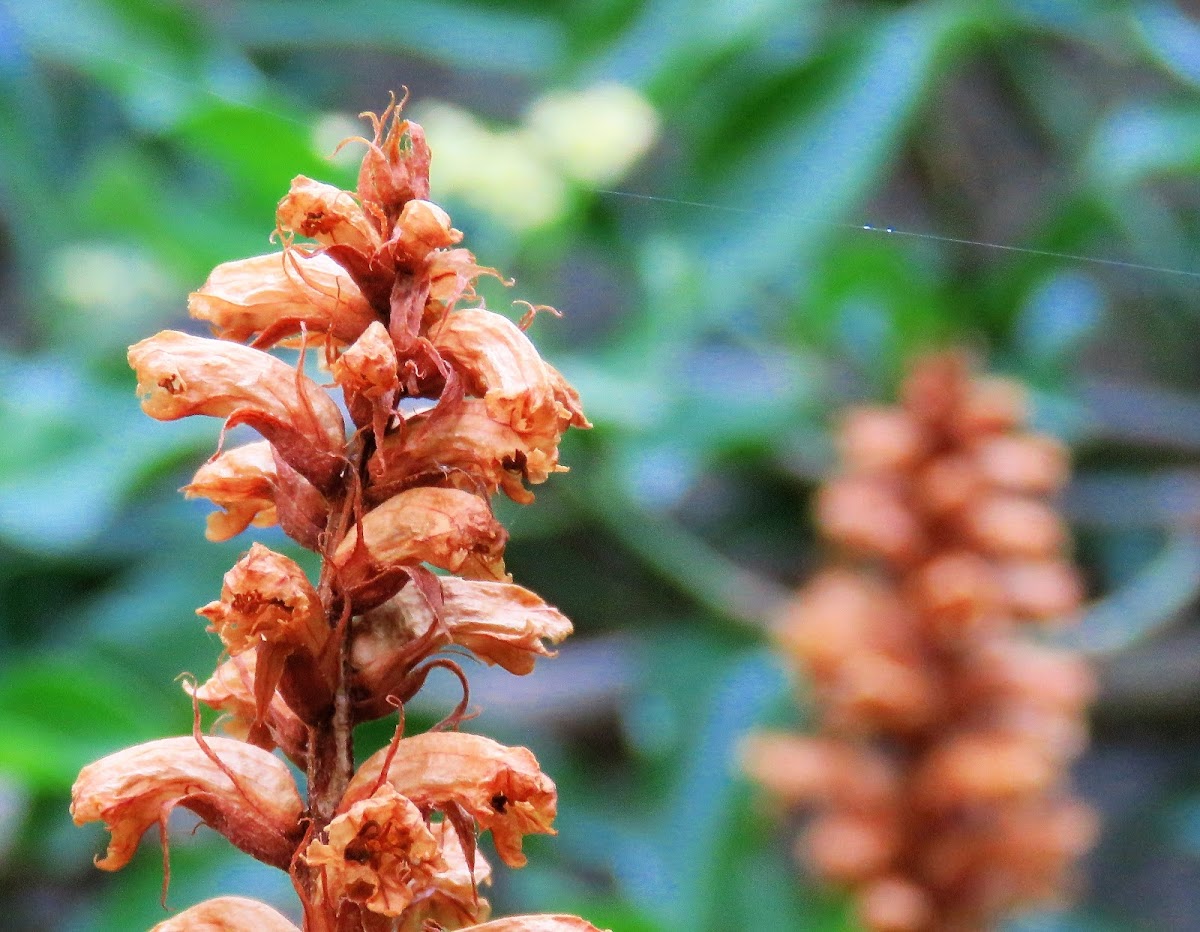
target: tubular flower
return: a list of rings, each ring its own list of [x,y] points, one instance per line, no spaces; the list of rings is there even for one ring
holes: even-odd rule
[[[344,809],[371,792],[371,787],[386,781],[423,809],[445,812],[451,805],[459,807],[476,820],[481,830],[491,830],[499,857],[512,868],[525,865],[521,838],[527,834],[554,834],[551,824],[556,813],[557,795],[553,782],[541,770],[533,754],[524,748],[507,747],[483,736],[449,732],[430,732],[401,740],[394,750],[386,747],[365,761],[347,788],[340,809]]]
[[[797,849],[815,875],[854,890],[862,923],[879,932],[992,927],[1007,911],[1070,891],[1074,861],[1091,845],[1095,818],[1066,789],[1066,768],[1087,742],[1084,715],[1095,686],[1081,657],[1025,639],[1023,630],[1037,622],[1063,622],[1078,609],[1082,588],[1065,552],[1067,529],[1047,498],[1067,482],[1067,454],[1058,442],[1021,431],[1025,405],[1019,387],[1003,380],[972,378],[963,357],[947,353],[917,362],[902,387],[899,407],[860,407],[847,413],[836,436],[843,469],[818,493],[817,517],[823,535],[843,551],[841,564],[820,571],[778,621],[779,647],[811,685],[819,710],[822,736],[757,735],[745,744],[744,769],[782,804],[808,809],[812,820]]]
[[[297,176],[274,217],[282,252],[222,264],[188,300],[192,315],[211,324],[215,339],[165,331],[129,348],[145,412],[162,421],[203,414],[256,429],[263,440],[220,452],[198,469],[183,493],[214,502],[206,536],[223,541],[249,528],[275,524],[320,563],[313,578],[294,560],[255,542],[225,575],[219,597],[198,610],[229,653],[206,683],[184,685],[193,702],[197,733],[125,750],[84,768],[76,784],[72,812],[77,822],[104,820],[113,837],[100,866],[113,871],[128,862],[145,829],[183,805],[255,858],[288,872],[303,906],[305,932],[426,932],[483,923],[490,911],[478,888],[492,872],[475,841],[489,831],[502,861],[523,866],[523,836],[555,833],[556,789],[529,751],[452,730],[395,739],[354,772],[354,726],[400,712],[434,668],[448,669],[460,679],[465,694],[441,727],[456,728],[468,709],[467,677],[444,647],[524,675],[571,632],[570,621],[531,592],[511,583],[503,565],[507,533],[492,511],[492,497],[502,490],[521,504],[533,500],[528,488],[560,470],[558,445],[567,427],[588,427],[575,390],[539,354],[518,326],[482,307],[474,286],[481,274],[499,275],[475,261],[444,209],[428,201],[429,150],[420,127],[401,118],[395,101],[374,124],[355,192]],[[161,925],[165,929],[295,928],[263,903],[225,897],[198,905]],[[578,920],[521,918],[507,928],[592,928]],[[199,702],[217,710],[223,737],[201,737]],[[326,388],[304,375],[312,350],[334,379]],[[305,772],[306,799],[302,800],[277,750]],[[277,345],[300,351],[295,366],[270,353]]]
[[[257,932],[301,932],[294,924],[272,908],[258,901],[241,897],[226,896],[204,901],[154,926],[152,932],[243,932],[247,929],[253,929]]]
[[[335,903],[354,902],[375,913],[393,917],[401,915],[414,899],[414,888],[428,887],[437,871],[447,869],[439,842],[412,801],[385,784],[367,798],[353,804],[329,823],[326,842],[312,841],[302,856],[308,865],[321,871],[323,879],[320,889]]]
[[[209,322],[216,336],[226,340],[245,341],[253,338],[255,345],[269,346],[305,330],[316,333],[326,333],[338,343],[349,343],[366,327],[379,319],[348,274],[329,257],[319,253],[306,255],[296,248],[286,251],[225,263],[215,268],[202,288],[190,295],[188,305],[191,316]]]
[[[207,749],[192,737],[166,738],[122,750],[83,768],[72,789],[71,815],[77,825],[102,819],[112,835],[106,856],[96,861],[97,866],[113,872],[129,862],[143,833],[156,822],[163,824],[175,805],[190,809],[244,851],[269,864],[286,868],[299,836],[298,821],[303,805],[286,764],[263,750],[231,739],[214,737],[206,740]]]

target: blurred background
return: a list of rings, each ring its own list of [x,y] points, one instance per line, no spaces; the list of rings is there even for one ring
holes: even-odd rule
[[[1077,637],[1101,665],[1102,691],[1076,782],[1105,821],[1077,906],[1016,918],[1013,929],[1200,929],[1200,356],[1200,17],[1172,3],[589,0],[326,2],[322,0],[16,0],[0,3],[0,914],[9,929],[136,930],[161,920],[159,845],[149,836],[132,866],[111,877],[90,866],[105,833],[69,824],[68,790],[81,764],[137,741],[187,732],[191,708],[174,677],[211,672],[220,646],[196,616],[250,537],[215,546],[202,538],[206,508],[175,493],[215,445],[216,422],[154,423],[139,412],[124,347],[164,326],[187,328],[185,298],[218,262],[268,251],[275,203],[298,172],[351,187],[358,149],[329,160],[336,143],[404,85],[434,147],[433,188],[480,259],[518,280],[485,293],[497,311],[517,297],[562,308],[565,318],[538,317],[530,336],[579,388],[596,429],[566,443],[570,472],[539,488],[534,507],[506,509],[512,574],[572,617],[578,634],[527,679],[471,669],[480,731],[532,747],[560,787],[559,837],[530,839],[524,871],[497,871],[494,912],[573,911],[620,932],[854,928],[843,901],[805,885],[791,857],[791,835],[736,772],[736,744],[750,726],[806,721],[765,633],[774,608],[817,564],[808,503],[830,459],[829,416],[850,400],[889,398],[907,355],[928,345],[962,341],[1034,388],[1037,424],[1071,443],[1079,471],[1064,500],[1094,604]],[[169,904],[178,909],[211,895],[246,893],[292,908],[288,882],[204,829],[174,839]],[[433,682],[409,718],[426,727],[453,706],[453,684]],[[385,741],[387,729],[365,730],[360,750]]]

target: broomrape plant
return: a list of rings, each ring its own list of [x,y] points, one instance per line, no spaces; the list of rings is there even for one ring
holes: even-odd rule
[[[205,684],[186,686],[193,699],[223,713],[224,736],[202,735],[197,704],[193,736],[160,739],[115,753],[82,769],[70,805],[76,824],[102,820],[112,837],[99,868],[116,871],[129,861],[146,829],[158,824],[166,856],[166,821],[176,806],[188,809],[250,856],[290,873],[309,932],[462,929],[523,932],[593,929],[573,916],[525,916],[486,922],[490,907],[477,888],[491,877],[476,836],[490,830],[500,860],[520,868],[525,834],[553,834],[556,788],[529,751],[455,730],[467,710],[466,676],[443,649],[453,646],[516,674],[525,674],[571,632],[571,622],[533,593],[510,582],[502,561],[506,536],[489,503],[500,490],[522,504],[559,466],[557,445],[567,427],[589,427],[575,390],[535,350],[521,327],[484,308],[473,287],[479,276],[496,272],[477,264],[443,210],[427,200],[430,153],[421,126],[403,119],[395,100],[373,123],[355,193],[298,176],[277,209],[280,252],[220,265],[188,302],[191,315],[212,325],[215,339],[166,330],[129,349],[145,412],[162,421],[203,414],[254,428],[264,440],[216,452],[183,491],[221,507],[208,520],[207,537],[224,541],[248,528],[275,525],[321,558],[315,582],[291,559],[256,542],[225,576],[219,598],[198,610],[229,655]],[[262,902],[222,896],[161,922],[157,929],[294,930],[292,923]],[[404,738],[403,707],[438,667],[462,680],[463,700],[438,729]],[[394,740],[354,770],[352,742],[354,726],[400,711]],[[309,352],[320,353],[353,423],[348,430],[338,403],[302,370]],[[294,367],[268,352],[276,346],[300,351]],[[307,774],[303,797],[284,758]]]
[[[1085,710],[1094,689],[1092,673],[1081,655],[1037,642],[1032,630],[1076,615],[1083,590],[1067,555],[1068,531],[1049,499],[1068,479],[1066,450],[1052,439],[1024,430],[1025,396],[1012,381],[974,377],[964,355],[949,353],[919,359],[903,384],[900,405],[848,410],[838,432],[842,470],[822,487],[816,503],[817,527],[841,557],[811,579],[779,622],[779,647],[811,686],[820,736],[760,732],[745,743],[745,769],[782,804],[806,809],[813,815],[797,850],[818,878],[852,891],[861,923],[874,932],[991,929],[1011,910],[1070,895],[1078,858],[1093,844],[1096,817],[1067,787],[1067,768],[1086,744]]]

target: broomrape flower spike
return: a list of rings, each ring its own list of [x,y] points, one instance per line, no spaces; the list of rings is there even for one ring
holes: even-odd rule
[[[1084,711],[1093,691],[1092,674],[1078,655],[1041,645],[1026,634],[1030,627],[1069,620],[1079,606],[1082,588],[1065,553],[1066,529],[1047,498],[1067,481],[1066,451],[1052,439],[1024,432],[1024,395],[1012,381],[974,377],[964,356],[950,353],[919,359],[902,386],[900,406],[852,408],[837,431],[842,467],[819,491],[816,508],[819,530],[840,556],[806,585],[778,623],[778,646],[814,692],[821,735],[756,734],[744,745],[743,766],[781,805],[806,808],[812,817],[796,851],[818,878],[852,891],[862,923],[873,932],[991,929],[1012,909],[1070,894],[1075,861],[1092,845],[1095,816],[1066,789],[1066,768],[1085,743]]]
[[[263,440],[216,452],[183,490],[217,505],[205,532],[211,540],[226,540],[250,528],[274,525],[321,559],[316,581],[289,558],[255,542],[225,576],[218,598],[198,610],[228,653],[206,684],[183,684],[192,701],[219,711],[220,737],[196,732],[122,750],[84,768],[74,786],[71,811],[76,823],[103,821],[112,839],[98,867],[113,871],[128,863],[146,829],[158,823],[167,853],[167,819],[177,805],[189,809],[247,854],[289,873],[300,899],[305,932],[490,930],[562,932],[595,928],[574,916],[524,916],[487,922],[491,867],[477,846],[479,833],[491,833],[501,861],[519,868],[525,834],[553,834],[557,789],[529,751],[453,730],[403,737],[403,706],[438,666],[454,672],[464,686],[463,700],[443,725],[453,728],[467,716],[467,676],[442,650],[450,648],[523,676],[571,632],[570,621],[536,595],[512,583],[502,560],[507,536],[490,506],[498,492],[528,504],[535,486],[559,470],[558,443],[568,427],[589,428],[575,390],[537,352],[521,327],[483,307],[473,287],[479,276],[498,273],[477,264],[444,210],[427,200],[430,153],[420,126],[402,118],[395,99],[373,125],[355,192],[298,176],[276,212],[281,251],[220,265],[188,302],[192,316],[210,323],[212,339],[167,330],[129,349],[144,410],[161,421],[202,414],[255,428]],[[297,929],[266,903],[220,896],[161,922],[157,929]],[[354,772],[352,737],[356,724],[399,712],[396,738]],[[349,415],[302,368],[309,350],[321,352]],[[284,757],[305,773],[307,798],[302,798]],[[270,354],[274,346],[300,350],[296,366]]]

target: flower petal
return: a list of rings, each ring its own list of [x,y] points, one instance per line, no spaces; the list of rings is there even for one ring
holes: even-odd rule
[[[277,523],[275,502],[276,468],[271,446],[268,441],[260,441],[224,451],[198,469],[191,482],[182,489],[186,498],[207,498],[224,510],[208,515],[206,537],[212,541],[224,541],[242,532],[250,525],[265,527]]]
[[[386,781],[424,810],[441,810],[457,804],[476,820],[481,830],[491,830],[498,855],[508,866],[521,867],[526,861],[520,845],[525,834],[555,834],[551,824],[556,813],[557,794],[552,780],[542,772],[533,754],[526,748],[508,747],[483,736],[454,732],[429,732],[400,740],[385,775],[383,768],[391,748],[383,748],[366,761],[351,780],[338,810],[343,811],[371,793],[376,785]]]
[[[241,342],[257,336],[256,345],[271,345],[304,329],[313,332],[326,332],[341,343],[351,343],[362,330],[378,318],[348,273],[336,262],[322,253],[307,255],[298,248],[219,264],[201,288],[189,296],[188,305],[190,316],[210,322],[217,336],[223,339]]]
[[[259,901],[243,897],[225,896],[204,901],[154,926],[151,932],[243,932],[252,928],[256,932],[300,932],[299,928],[274,909]]]
[[[206,617],[231,654],[236,655],[253,648],[257,649],[256,687],[258,721],[263,721],[277,686],[282,688],[289,705],[308,722],[332,700],[335,658],[325,649],[332,632],[319,596],[298,564],[257,542],[224,576],[221,598],[197,610],[197,614]]]
[[[354,901],[372,912],[392,917],[399,916],[413,901],[414,889],[430,884],[434,872],[448,868],[441,855],[441,846],[415,804],[386,783],[368,798],[355,803],[331,821],[327,829],[327,841],[313,840],[301,856],[309,865],[322,871],[324,880],[317,890],[328,896],[334,911],[345,901]]]
[[[377,441],[381,439],[390,419],[399,386],[399,364],[395,348],[385,326],[376,320],[333,364],[331,370],[335,380],[343,388],[348,410],[358,426],[374,425]]]
[[[255,693],[257,650],[253,649],[239,654],[220,664],[209,679],[198,687],[184,681],[183,690],[226,716],[220,721],[226,734],[237,739],[247,741],[269,751],[279,746],[299,767],[304,765],[309,728],[291,709],[277,691],[271,696],[264,714],[259,717]],[[262,728],[254,727],[261,720]]]
[[[236,740],[217,737],[204,739],[222,765],[215,763],[193,736],[157,740],[120,751],[84,767],[72,788],[71,814],[77,825],[102,819],[112,835],[105,858],[95,861],[98,867],[113,872],[129,862],[143,833],[178,804],[190,809],[242,850],[263,862],[286,869],[302,832],[297,824],[304,806],[287,765],[264,750]]]

